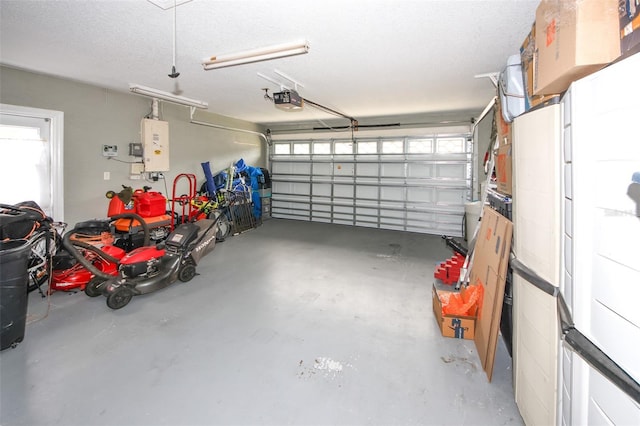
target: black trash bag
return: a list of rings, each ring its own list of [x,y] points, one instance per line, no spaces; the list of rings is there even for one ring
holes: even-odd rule
[[[11,209],[4,209],[0,207],[0,240],[11,239],[24,239],[28,238],[43,225],[52,222],[52,219],[48,217],[38,204],[33,201],[25,201],[11,206]]]

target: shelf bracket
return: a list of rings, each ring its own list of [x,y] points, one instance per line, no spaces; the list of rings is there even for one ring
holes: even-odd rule
[[[493,84],[497,89],[498,85],[498,81],[500,73],[496,72],[492,72],[494,73],[487,73],[475,75],[474,78],[489,78]]]

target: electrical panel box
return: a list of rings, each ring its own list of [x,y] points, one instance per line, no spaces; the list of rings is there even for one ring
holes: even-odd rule
[[[143,147],[141,143],[129,143],[129,155],[132,156],[139,157],[143,157]]]
[[[141,136],[143,147],[143,151],[144,167],[145,171],[150,172],[169,171],[169,131],[168,122],[150,119],[143,119],[141,125]]]

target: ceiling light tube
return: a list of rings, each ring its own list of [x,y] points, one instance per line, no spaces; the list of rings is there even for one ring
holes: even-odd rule
[[[204,58],[202,64],[205,70],[209,70],[238,65],[280,58],[308,53],[309,49],[309,45],[306,40],[301,42],[283,44],[245,51],[233,54],[229,54]]]
[[[136,94],[143,96],[157,99],[180,105],[188,106],[197,108],[206,109],[208,108],[208,103],[204,101],[196,100],[189,98],[172,94],[173,93],[162,91],[152,88],[135,84],[129,84],[130,91]]]

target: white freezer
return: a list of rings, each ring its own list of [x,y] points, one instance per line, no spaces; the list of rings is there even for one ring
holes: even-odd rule
[[[640,381],[640,223],[640,185],[633,182],[632,177],[640,171],[640,53],[573,83],[560,104],[525,114],[514,120],[513,172],[514,254],[526,266],[558,288],[570,311],[575,327],[635,380]],[[526,423],[572,425],[611,424],[615,425],[640,424],[640,406],[561,341],[555,299],[514,274],[514,380],[516,401]]]
[[[571,311],[575,327],[636,380],[640,382],[640,310],[637,302],[640,298],[640,218],[638,214],[638,202],[630,196],[633,174],[640,170],[640,55],[637,54],[574,83],[564,97],[564,118],[563,171],[565,183],[563,187],[565,264],[563,274],[562,293]],[[640,407],[573,353],[562,357],[563,424],[599,424],[605,421],[609,424],[640,424]]]

